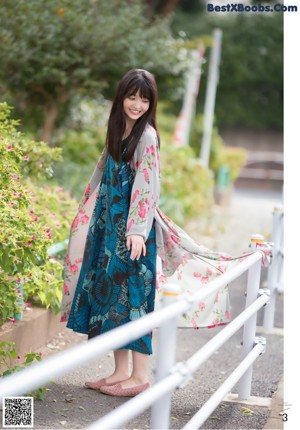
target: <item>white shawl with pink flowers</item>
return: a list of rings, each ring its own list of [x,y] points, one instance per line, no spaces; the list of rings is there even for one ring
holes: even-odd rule
[[[168,281],[179,284],[183,293],[192,294],[205,286],[210,281],[227,270],[234,265],[239,263],[240,259],[234,258],[226,254],[213,252],[198,244],[162,212],[157,205],[159,199],[160,181],[159,151],[156,132],[152,127],[147,126],[138,145],[131,163],[131,167],[135,174],[135,178],[132,190],[130,208],[127,223],[126,235],[141,234],[146,241],[155,218],[156,239],[158,266],[162,269],[157,271],[157,300],[159,300],[161,287]],[[89,183],[87,187],[75,218],[72,224],[65,266],[61,321],[66,321],[69,315],[81,267],[90,220],[93,212],[99,187],[105,166],[106,155],[104,150],[99,160]],[[219,291],[198,304],[198,308],[181,318],[179,325],[187,327],[208,327],[227,323],[231,320],[228,287],[222,287]]]

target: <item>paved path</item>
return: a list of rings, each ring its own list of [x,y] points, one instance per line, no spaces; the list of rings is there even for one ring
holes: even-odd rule
[[[35,402],[35,429],[83,429],[96,420],[127,400],[103,395],[83,387],[85,380],[103,377],[113,371],[112,352],[93,361],[49,385],[49,390],[43,402]],[[282,202],[279,194],[254,193],[238,191],[234,193],[227,207],[216,206],[213,214],[210,219],[194,221],[187,226],[187,230],[198,242],[216,250],[222,250],[236,255],[247,248],[251,234],[256,233],[264,234],[268,240],[271,232],[272,212],[274,204]],[[201,428],[206,429],[283,429],[282,420],[279,415],[282,405],[283,347],[283,335],[270,333],[264,335],[267,340],[266,352],[255,362],[253,371],[252,396],[271,398],[273,395],[272,408],[244,405],[237,403],[222,402]],[[172,398],[172,407],[170,429],[181,429],[225,379],[236,366],[240,359],[242,332],[241,330],[217,351],[199,369],[187,386],[175,392]],[[185,360],[223,328],[196,330],[180,329],[178,335],[177,361]],[[64,328],[43,350],[45,356],[69,347],[73,344],[86,341],[86,337]],[[240,313],[244,307],[245,277],[241,277],[230,286],[233,315]],[[150,429],[150,414],[148,410],[125,425],[123,429]],[[277,301],[275,324],[280,329],[283,325],[283,295]],[[156,357],[157,332],[154,331],[153,341],[154,345],[154,353],[151,358],[152,380]],[[262,311],[258,315],[258,326],[262,326]],[[262,281],[267,277],[263,272]],[[233,393],[238,391],[234,386]],[[245,406],[251,411],[246,412]]]

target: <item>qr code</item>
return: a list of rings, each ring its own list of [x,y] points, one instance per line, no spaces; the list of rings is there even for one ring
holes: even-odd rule
[[[33,397],[3,397],[3,428],[33,428]]]

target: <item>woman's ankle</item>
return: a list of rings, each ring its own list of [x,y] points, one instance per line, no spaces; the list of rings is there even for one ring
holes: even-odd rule
[[[136,385],[141,385],[145,384],[149,382],[149,379],[147,375],[136,375],[132,374],[129,379]]]
[[[113,381],[122,381],[128,379],[130,376],[129,372],[125,373],[127,372],[121,371],[117,371],[119,372],[114,372],[114,373],[105,378],[108,382]]]

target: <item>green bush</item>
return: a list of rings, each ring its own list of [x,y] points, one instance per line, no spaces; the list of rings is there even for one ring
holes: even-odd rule
[[[42,360],[42,353],[30,352],[26,353],[23,358],[19,355],[17,351],[15,342],[11,341],[0,341],[0,377],[4,377],[23,369],[34,362],[38,362]],[[41,387],[34,391],[23,394],[26,396],[32,396],[36,400],[43,400],[47,387]],[[16,362],[17,359],[17,364],[12,364],[12,362]]]
[[[194,156],[193,150],[188,146],[177,148],[171,145],[165,145],[161,153],[162,166],[161,193],[160,205],[162,210],[166,212],[175,222],[182,226],[190,219],[205,213],[210,209],[213,203],[213,179],[210,170],[200,166],[199,161]]]
[[[214,126],[212,131],[210,152],[209,167],[213,172],[215,180],[216,181],[219,169],[223,166],[226,166],[229,170],[229,180],[232,185],[239,175],[239,171],[244,165],[246,160],[247,152],[243,147],[229,147],[224,145],[224,141],[218,133],[218,129]],[[199,156],[201,148],[201,144],[203,135],[203,116],[199,114],[194,117],[191,132],[190,143],[195,153]]]
[[[58,290],[58,283],[62,283],[61,276],[62,264],[50,261],[47,251],[54,241],[66,236],[73,215],[70,208],[76,207],[75,203],[65,191],[52,187],[39,185],[43,179],[51,177],[53,163],[61,158],[59,148],[52,149],[42,142],[33,142],[17,131],[18,122],[10,119],[10,109],[6,103],[0,103],[0,110],[0,212],[1,222],[0,239],[1,243],[0,258],[0,290],[5,294],[1,294],[0,307],[0,326],[9,318],[13,319],[20,310],[17,305],[16,300],[23,285],[25,301],[31,299],[33,288],[40,302],[58,311],[58,302],[62,294]]]

